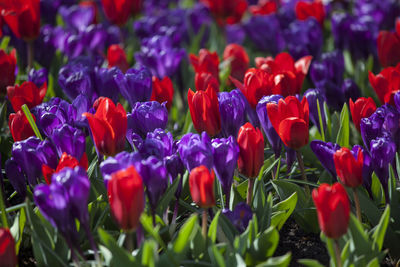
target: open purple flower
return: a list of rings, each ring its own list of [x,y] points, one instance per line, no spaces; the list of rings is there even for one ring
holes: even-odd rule
[[[184,135],[181,139],[178,144],[178,150],[181,158],[187,170],[191,171],[192,169],[201,165],[204,165],[211,170],[213,166],[213,158],[211,141],[209,137],[206,132],[202,132],[201,136],[198,134],[189,133]]]
[[[56,148],[59,158],[65,152],[79,160],[82,156],[86,149],[85,134],[80,130],[66,124],[63,126],[55,130],[54,131],[51,137],[50,137]]]

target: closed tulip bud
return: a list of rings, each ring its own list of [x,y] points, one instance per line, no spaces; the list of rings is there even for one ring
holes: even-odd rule
[[[240,81],[243,81],[244,75],[247,70],[249,67],[249,58],[245,49],[241,46],[237,44],[230,44],[226,46],[226,47],[223,54],[223,58],[224,60],[228,60],[230,63],[231,72],[231,76]]]
[[[101,0],[104,12],[108,20],[112,23],[118,26],[122,26],[126,23],[130,16],[133,7],[134,1],[130,0]]]
[[[194,55],[195,54],[190,54],[190,61],[195,70],[196,73],[207,72],[209,73],[219,81],[219,58],[217,53],[215,52],[211,52],[206,49],[200,49],[199,54],[198,56]]]
[[[239,87],[235,82],[235,80],[232,80],[235,84],[242,92],[253,109],[255,109],[260,99],[264,96],[271,95],[272,92],[269,80],[269,75],[265,70],[252,68],[245,73],[244,79],[244,83],[242,87]]]
[[[9,101],[10,101],[15,112],[21,110],[22,105],[27,104],[28,108],[30,109],[42,103],[47,91],[47,85],[46,81],[39,89],[33,82],[28,81],[23,83],[19,86],[18,85],[12,86],[7,86],[7,94]]]
[[[212,136],[216,136],[221,130],[221,118],[219,108],[219,104],[217,95],[214,89],[210,85],[206,91],[198,91],[195,93],[189,89],[188,94],[188,101],[190,112],[195,130],[200,133],[206,131],[208,135]]]
[[[0,80],[0,95],[4,95],[6,92],[7,86],[11,86],[14,85],[15,81],[16,56],[16,51],[17,50],[13,49],[10,54],[6,54],[4,50],[0,50],[0,73],[2,73]]]
[[[369,72],[369,79],[370,83],[378,97],[381,103],[384,104],[388,103],[394,106],[394,95],[399,91],[400,85],[400,79],[398,78],[400,75],[400,63],[395,67],[388,67],[382,70],[379,74],[375,75],[371,72]]]
[[[378,57],[380,62],[383,67],[396,66],[400,61],[400,19],[397,19],[396,24],[396,32],[380,31],[377,39],[377,43]]]
[[[339,150],[335,152],[333,156],[336,170],[336,172],[342,183],[347,186],[354,188],[362,184],[363,180],[362,172],[363,170],[363,156],[362,149],[358,148],[357,154],[353,151],[344,147]]]
[[[309,2],[301,1],[296,4],[295,10],[297,19],[301,20],[305,20],[311,17],[315,18],[322,26],[324,21],[325,16],[325,12],[323,3],[319,1]]]
[[[238,161],[238,166],[239,172],[248,177],[253,178],[257,176],[263,164],[264,160],[264,139],[262,134],[259,128],[255,128],[249,123],[245,123],[239,130],[237,141],[240,149]]]
[[[350,109],[353,121],[354,124],[358,131],[360,131],[360,125],[361,119],[368,117],[374,113],[376,109],[376,105],[372,98],[370,97],[368,98],[362,97],[358,99],[354,103],[351,98],[349,101],[350,105]]]
[[[100,153],[107,156],[112,156],[123,150],[125,145],[125,138],[127,130],[127,113],[119,102],[117,106],[108,98],[104,98],[99,101],[97,109],[95,114],[87,113],[82,113],[88,120],[95,144]]]
[[[123,72],[125,73],[129,68],[129,64],[128,64],[125,52],[122,47],[117,44],[115,44],[108,47],[107,54],[108,68],[117,67]]]
[[[195,168],[190,172],[189,180],[189,184],[191,195],[193,200],[199,207],[204,208],[209,208],[215,205],[214,182],[215,176],[213,172],[210,173],[209,169],[206,166],[202,165]]]
[[[347,232],[350,216],[350,205],[348,197],[346,191],[340,183],[336,183],[331,186],[327,184],[321,184],[318,189],[314,189],[312,193],[313,200],[315,204],[317,211],[320,228],[325,235],[330,238],[337,239],[339,238]]]
[[[217,92],[219,92],[219,82],[211,73],[207,72],[196,72],[195,77],[195,86],[197,91],[203,90],[204,91],[210,86]]]
[[[26,41],[31,41],[37,38],[40,32],[40,0],[15,0],[13,1],[2,1],[3,14],[2,16],[16,37],[24,39]]]
[[[56,169],[55,170],[50,167],[47,165],[42,165],[42,170],[44,178],[47,184],[51,184],[51,178],[54,173],[57,173],[67,167],[73,169],[78,166],[79,166],[87,170],[88,166],[88,159],[86,154],[85,152],[79,162],[75,157],[74,157],[64,152],[61,157],[58,164]]]
[[[284,99],[280,99],[278,103],[267,103],[267,111],[269,119],[274,128],[286,146],[293,149],[297,150],[308,144],[309,134],[309,106],[306,98],[304,96],[301,102],[294,96],[289,96]]]
[[[9,230],[9,229],[4,228],[0,228],[0,258],[1,266],[8,267],[12,267],[17,266],[18,262],[16,255],[15,248],[15,243],[14,239]]]
[[[27,139],[28,137],[35,136],[35,134],[28,120],[25,115],[22,111],[17,111],[19,112],[10,114],[8,123],[11,134],[15,142]],[[32,116],[35,121],[36,121],[36,119],[33,114]]]
[[[248,4],[246,0],[202,0],[200,1],[209,8],[211,13],[215,16],[217,23],[221,25],[228,24],[235,24],[241,21],[243,15],[247,9]]]
[[[166,102],[166,106],[169,111],[172,106],[174,91],[173,84],[170,78],[166,76],[161,80],[159,79],[155,76],[153,76],[152,79],[152,94],[150,100],[159,102],[161,104],[165,102]]]
[[[126,169],[118,171],[112,174],[109,182],[108,183],[108,196],[112,215],[123,230],[127,231],[131,231],[137,228],[140,217],[144,209],[145,202],[143,183],[142,179],[134,167],[131,166]]]

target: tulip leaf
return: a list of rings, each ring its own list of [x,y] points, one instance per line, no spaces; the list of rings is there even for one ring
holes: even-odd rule
[[[175,253],[182,253],[188,245],[189,241],[193,238],[196,233],[196,231],[194,231],[196,223],[197,223],[198,216],[195,214],[190,217],[185,223],[180,230],[178,236],[173,245],[173,249]]]
[[[318,98],[317,101],[317,106],[319,122],[319,128],[322,140],[323,141],[325,142],[325,128],[323,126],[323,122],[322,117],[321,108]]]
[[[222,255],[218,249],[216,245],[212,244],[213,245],[209,246],[208,250],[213,266],[226,267],[224,259]]]
[[[300,263],[302,265],[309,267],[324,267],[324,265],[320,264],[317,260],[309,259],[301,259],[296,262]]]
[[[281,230],[284,224],[287,220],[294,210],[296,206],[298,197],[297,196],[297,192],[294,192],[291,196],[284,200],[273,206],[273,216],[272,214],[271,224],[275,226],[279,230]]]
[[[385,203],[385,197],[382,185],[379,179],[375,173],[374,171],[371,178],[372,182],[371,183],[371,190],[374,201],[378,206]]]
[[[154,240],[150,239],[151,240],[146,240],[143,245],[142,254],[141,265],[144,266],[154,267],[158,257],[157,248],[157,244]]]
[[[154,228],[153,221],[153,217],[143,213],[140,218],[140,221],[143,227],[158,243],[161,247],[166,248],[166,246],[159,234],[159,226],[155,227]]]
[[[16,247],[16,253],[18,254],[22,239],[23,233],[25,227],[26,219],[26,214],[25,209],[20,209],[20,211],[15,218],[14,222],[11,228],[10,229],[11,234],[12,232],[13,237],[16,242],[15,249]]]
[[[127,252],[124,248],[120,247],[111,235],[101,228],[98,228],[98,234],[102,243],[107,247],[112,254],[111,262],[110,266],[138,266],[138,263],[136,262],[134,257]]]
[[[10,37],[8,36],[2,36],[2,39],[0,45],[0,49],[2,50],[6,50],[6,49],[8,46],[10,39]]]
[[[258,267],[285,267],[289,266],[291,258],[291,253],[289,252],[284,255],[276,257],[270,258],[266,261],[255,266]]]
[[[278,245],[279,241],[279,233],[275,227],[271,226],[256,238],[252,245],[250,252],[251,256],[256,260],[261,261],[263,261],[273,255]]]
[[[378,246],[378,250],[381,251],[383,244],[385,236],[386,230],[387,229],[390,217],[390,207],[388,204],[384,212],[381,217],[379,224],[376,227],[372,236],[374,242],[374,246],[375,244]]]
[[[338,144],[342,147],[350,147],[349,142],[350,135],[349,120],[349,111],[347,107],[347,106],[346,102],[343,106],[340,116],[340,127],[337,135],[336,142]]]
[[[216,242],[217,232],[218,225],[219,219],[221,212],[221,210],[220,209],[214,217],[209,227],[208,234],[208,236],[212,241],[214,243]]]
[[[181,180],[181,177],[177,177],[173,182],[167,189],[166,191],[159,202],[159,203],[157,206],[157,213],[159,214],[163,214],[169,205],[174,196],[177,189]]]

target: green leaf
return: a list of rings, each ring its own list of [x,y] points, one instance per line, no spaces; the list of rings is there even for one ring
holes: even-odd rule
[[[273,212],[278,212],[275,214],[273,213],[272,219],[271,220],[271,224],[275,226],[280,230],[283,226],[286,221],[295,209],[297,202],[297,192],[294,192],[292,195],[285,200],[280,202],[273,207]]]
[[[214,217],[210,225],[208,232],[208,236],[213,243],[215,243],[216,242],[217,232],[219,217],[221,213],[221,211],[220,209]]]
[[[317,106],[319,122],[320,131],[322,139],[322,141],[326,142],[325,141],[325,130],[323,126],[323,124],[321,109],[320,104],[318,98],[317,100]]]
[[[260,235],[254,242],[252,247],[252,251],[251,255],[260,261],[263,261],[273,255],[278,245],[279,241],[279,233],[273,225],[266,230],[262,233]]]
[[[213,264],[213,266],[226,267],[224,259],[222,255],[216,246],[217,245],[212,244],[208,249],[209,254],[212,262]]]
[[[257,267],[285,267],[289,266],[291,258],[291,253],[289,252],[284,255],[276,257],[270,258],[265,262],[257,265]]]
[[[378,206],[383,204],[385,203],[385,199],[384,192],[382,185],[379,179],[375,173],[373,171],[371,180],[372,180],[371,184],[371,188],[372,194],[374,201]]]
[[[350,147],[349,144],[349,138],[350,134],[349,129],[349,112],[347,106],[347,104],[345,103],[342,109],[340,116],[340,126],[336,140],[336,143],[340,145],[342,147]]]
[[[159,245],[165,249],[166,249],[166,246],[159,234],[159,225],[155,227],[153,225],[153,217],[143,213],[140,218],[140,221],[144,229],[157,241]]]
[[[317,260],[309,259],[301,259],[297,261],[299,263],[305,266],[310,267],[324,267],[324,265],[320,264]]]
[[[196,232],[197,231],[193,231],[197,222],[198,218],[199,217],[195,214],[194,214],[186,221],[179,232],[178,236],[173,245],[173,249],[175,253],[182,253],[185,249],[187,246],[189,242],[194,236]]]
[[[181,177],[179,177],[173,181],[172,185],[169,186],[159,202],[158,206],[157,207],[157,213],[159,214],[163,214],[167,208],[171,201],[174,197],[178,186],[181,179]]]
[[[26,213],[24,209],[20,209],[20,211],[15,218],[14,222],[11,228],[10,227],[10,232],[11,232],[16,242],[16,247],[15,245],[17,256],[18,254],[21,243],[24,229],[26,221]]]
[[[3,36],[0,44],[0,49],[2,50],[6,50],[6,49],[8,46],[10,39],[10,37],[8,36]]]
[[[390,216],[390,207],[388,204],[383,214],[382,215],[378,225],[376,227],[372,236],[374,243],[378,246],[378,250],[381,251],[383,244],[387,227],[388,227]]]
[[[125,249],[119,246],[118,245],[111,235],[109,235],[106,231],[101,228],[98,228],[98,234],[102,243],[103,243],[112,254],[112,256],[110,264],[112,266],[139,266],[139,265],[135,260],[133,256],[128,253]]]
[[[157,248],[157,244],[154,240],[150,239],[144,242],[142,252],[142,258],[141,262],[142,266],[145,266],[154,267],[157,259],[158,257]]]
[[[353,214],[350,214],[350,221],[348,231],[351,237],[350,240],[350,250],[357,253],[357,255],[367,255],[371,253],[371,249],[370,244],[368,237],[368,236],[364,230],[363,226]]]

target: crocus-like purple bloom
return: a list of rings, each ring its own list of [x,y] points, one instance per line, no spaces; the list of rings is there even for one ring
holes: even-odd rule
[[[132,109],[132,113],[127,115],[128,119],[128,136],[133,132],[138,134],[143,137],[149,132],[151,132],[158,128],[165,129],[168,121],[168,111],[165,106],[165,103],[161,104],[156,101],[150,101],[148,102],[138,102],[134,104]]]
[[[312,18],[302,21],[296,20],[290,24],[288,28],[284,30],[284,38],[286,42],[289,52],[296,60],[304,56],[311,55],[314,57],[318,57],[321,51],[323,42],[323,36],[322,32],[321,27],[317,21]]]
[[[243,26],[246,33],[249,38],[255,45],[258,49],[269,52],[273,54],[277,54],[283,50],[285,46],[285,41],[280,27],[279,22],[276,16],[272,14],[273,15],[259,16],[252,16]],[[269,34],[261,34],[267,32]]]
[[[244,124],[246,116],[246,101],[242,93],[237,89],[235,89],[230,92],[222,92],[218,93],[219,108],[221,117],[221,122],[222,134],[226,137],[233,136],[236,138],[240,127]]]
[[[137,170],[142,178],[143,182],[146,187],[146,192],[149,199],[149,202],[152,209],[154,211],[156,207],[158,202],[162,196],[166,189],[168,185],[168,175],[167,170],[164,165],[162,161],[152,156],[144,160],[140,161],[141,162],[135,166],[137,166]]]
[[[282,97],[281,95],[272,95],[268,96],[265,96],[261,98],[256,107],[257,114],[264,132],[266,134],[268,141],[270,144],[275,154],[275,157],[278,158],[281,152],[282,146],[282,142],[279,136],[273,127],[268,117],[268,115],[266,107],[267,103],[278,103],[279,99],[283,98]]]
[[[148,132],[146,138],[146,140],[151,140],[160,144],[161,149],[159,153],[161,157],[160,156],[161,159],[165,157],[165,156],[169,156],[173,154],[173,150],[174,142],[173,137],[171,133],[159,128],[157,128],[152,132]]]
[[[28,81],[29,81],[33,82],[36,86],[40,88],[46,81],[47,84],[48,78],[48,73],[47,69],[43,68],[38,70],[32,69],[30,70],[28,74]]]
[[[354,3],[354,12],[355,16],[359,17],[368,16],[372,18],[376,23],[380,29],[393,29],[396,18],[400,16],[400,6],[397,0],[387,0],[383,1],[377,0],[359,0]]]
[[[243,26],[239,24],[234,24],[232,25],[226,25],[225,28],[227,43],[231,43],[242,44],[244,41],[246,37],[246,33]]]
[[[80,130],[66,124],[60,128],[54,130],[53,134],[50,138],[56,147],[59,158],[65,152],[79,160],[82,156],[86,148],[85,137],[84,133]]]
[[[89,7],[74,5],[75,6],[67,7],[69,8],[62,6],[59,10],[59,12],[65,23],[67,27],[73,30],[78,31],[83,31],[93,22],[94,18],[94,9],[90,7]]]
[[[201,136],[198,134],[189,133],[184,135],[181,139],[178,144],[178,150],[181,158],[187,170],[191,171],[192,169],[201,165],[204,165],[211,170],[213,166],[213,158],[211,141],[209,137],[206,132],[202,132]]]
[[[349,101],[351,98],[354,103],[360,96],[361,98],[361,92],[359,87],[358,86],[352,79],[348,78],[344,80],[342,86],[342,90],[344,94],[346,102],[347,101]]]
[[[342,52],[338,50],[330,52],[323,53],[319,61],[314,61],[311,66],[310,73],[311,78],[314,84],[318,87],[322,86],[327,80],[337,85],[341,85],[343,81],[344,67],[344,57]]]
[[[109,180],[111,179],[111,175],[115,172],[124,169],[128,168],[129,166],[133,166],[136,168],[138,164],[142,159],[139,153],[137,152],[129,153],[125,151],[119,153],[113,157],[109,157],[104,161],[100,164],[100,170],[102,173],[105,185],[107,186]]]
[[[310,143],[310,145],[311,149],[317,157],[318,159],[321,163],[324,168],[331,174],[334,179],[336,179],[336,171],[333,156],[336,151],[340,149],[340,146],[337,144],[329,142],[324,142],[319,140],[315,140]]]
[[[99,68],[95,70],[95,79],[97,91],[100,97],[101,96],[107,97],[111,99],[112,99],[114,103],[118,102],[119,90],[118,84],[117,83],[114,78],[114,76],[120,73],[120,72],[117,67],[112,67],[114,68]]]
[[[236,168],[239,152],[239,147],[236,141],[233,136],[227,138],[213,139],[212,142],[213,153],[214,165],[214,169],[217,176],[222,186],[222,188],[226,196],[227,203],[229,203],[229,196],[231,187],[233,180],[234,171]]]
[[[153,76],[156,76],[161,79],[166,76],[171,77],[176,73],[179,67],[182,60],[186,55],[185,50],[181,48],[177,48],[173,47],[171,39],[166,36],[155,36],[150,38],[144,39],[142,42],[141,50],[135,53],[135,59],[140,65],[145,66],[150,69]]]
[[[147,68],[142,68],[136,69],[130,68],[125,74],[118,70],[118,72],[114,77],[115,81],[119,88],[121,94],[129,103],[133,107],[136,102],[140,102],[149,101],[151,96],[152,90],[152,78],[151,74]]]
[[[233,211],[228,210],[224,210],[223,213],[232,223],[237,229],[241,233],[245,231],[249,223],[253,216],[253,213],[251,209],[246,203],[242,202],[236,205]]]
[[[303,94],[306,98],[309,105],[309,115],[311,120],[316,127],[321,131],[318,110],[318,106],[317,101],[318,101],[320,109],[320,113],[321,115],[323,128],[322,130],[324,131],[326,127],[326,120],[324,111],[323,106],[325,101],[326,103],[326,98],[323,92],[319,89],[309,89]]]

